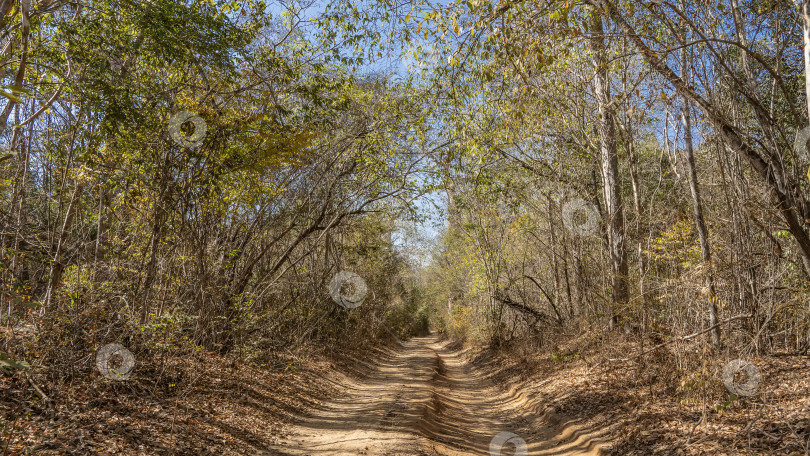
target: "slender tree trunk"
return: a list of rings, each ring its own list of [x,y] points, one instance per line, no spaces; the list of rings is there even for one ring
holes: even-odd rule
[[[164,226],[167,219],[167,208],[169,201],[169,181],[171,177],[171,171],[168,151],[166,155],[160,174],[159,183],[159,193],[155,199],[154,216],[149,246],[149,260],[146,266],[146,274],[141,291],[141,296],[140,300],[142,304],[141,319],[141,323],[145,323],[148,319],[150,308],[151,310],[150,299],[153,284],[157,274],[157,255],[164,231]]]
[[[23,146],[21,141],[20,149],[25,148],[24,155],[21,150],[18,155],[22,158],[22,165],[18,168],[18,172],[15,181],[18,185],[19,192],[15,192],[13,201],[16,211],[16,219],[15,232],[13,242],[13,250],[14,254],[11,267],[12,275],[19,279],[20,275],[17,262],[20,257],[19,250],[20,252],[21,231],[26,221],[25,205],[27,178],[29,171],[33,124],[28,129],[29,133]],[[21,134],[22,129],[14,129],[17,133]]]
[[[57,246],[50,272],[50,277],[44,301],[44,309],[49,307],[54,292],[59,286],[64,268],[62,257],[69,232],[70,232],[75,214],[78,206],[79,200],[83,187],[83,183],[77,182],[71,200],[67,209],[67,213],[59,235]]]
[[[704,266],[706,270],[705,285],[707,289],[707,300],[709,320],[709,325],[714,328],[710,331],[713,347],[718,350],[720,346],[720,329],[717,325],[718,320],[717,315],[718,311],[715,302],[715,294],[710,245],[706,224],[704,219],[701,199],[694,157],[693,143],[691,131],[692,127],[691,121],[690,102],[684,98],[682,106],[682,120],[684,128],[685,156],[686,173],[688,178],[696,227],[698,234]],[[687,77],[689,63],[686,48],[682,48],[682,63],[684,70],[684,76]]]
[[[647,45],[636,31],[609,0],[584,0],[599,11],[606,11],[650,67],[705,113],[706,117],[723,139],[727,149],[746,159],[752,168],[769,187],[772,204],[779,210],[800,249],[805,272],[810,278],[810,237],[804,227],[805,221],[804,212],[807,205],[793,178],[784,172],[778,157],[766,149],[763,156],[757,148],[753,147],[727,117],[721,108],[700,94],[671,69],[666,61],[661,59]]]
[[[638,177],[638,160],[637,153],[635,149],[635,142],[633,126],[633,108],[628,101],[626,104],[626,119],[624,129],[626,136],[626,148],[628,155],[628,159],[633,199],[633,208],[635,215],[635,236],[637,239],[637,258],[639,278],[638,281],[640,299],[645,315],[647,311],[647,304],[645,284],[645,274],[646,270],[645,259],[643,248],[642,223],[643,218],[642,214],[639,178]],[[627,67],[625,67],[625,73],[623,76],[623,89],[624,93],[628,93],[629,89],[626,82],[629,78],[627,74]]]
[[[591,19],[591,34],[590,43],[595,68],[594,89],[599,115],[598,124],[602,182],[607,220],[608,249],[612,272],[613,304],[611,311],[611,329],[620,319],[618,312],[627,304],[629,295],[627,281],[628,269],[625,245],[624,218],[621,195],[615,134],[615,115],[611,102],[602,17],[600,11],[594,10]]]
[[[810,0],[800,1],[801,5],[803,40],[803,53],[805,68],[805,82],[806,98],[808,113],[808,117],[810,120],[810,73],[810,47]]]
[[[553,199],[549,196],[547,199],[548,206],[548,211],[547,211],[549,223],[550,239],[551,243],[550,246],[552,250],[551,252],[554,280],[554,295],[555,304],[558,308],[560,304],[561,286],[559,266],[559,262],[557,257],[557,253],[553,250],[558,244],[557,236],[556,235],[553,221],[553,217],[555,206]]]
[[[105,257],[107,242],[107,238],[106,233],[107,229],[106,222],[106,213],[109,202],[109,192],[103,183],[99,185],[99,193],[100,191],[98,214],[96,240],[94,251],[94,274],[98,274],[98,267],[99,263],[104,261]]]
[[[808,114],[808,119],[810,122],[810,0],[796,0],[800,3],[802,19],[803,53],[805,68],[805,81],[806,103]],[[802,258],[805,269],[810,277],[810,255],[804,255]],[[810,341],[810,335],[808,335],[808,341]]]
[[[633,189],[633,208],[636,215],[636,236],[638,237],[637,246],[637,250],[639,274],[639,291],[642,297],[641,299],[642,303],[646,303],[646,297],[644,279],[646,267],[643,251],[642,218],[640,199],[640,188],[638,178],[638,168],[637,157],[631,134],[628,134],[628,149],[632,191]]]
[[[803,53],[805,68],[805,79],[806,105],[808,112],[808,118],[810,122],[810,0],[801,1],[803,49]],[[810,277],[810,254],[802,256],[803,264]]]

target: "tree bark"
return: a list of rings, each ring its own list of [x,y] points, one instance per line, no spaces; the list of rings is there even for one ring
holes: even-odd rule
[[[50,277],[44,301],[44,308],[49,308],[54,291],[59,287],[64,267],[62,256],[65,248],[64,245],[67,240],[68,233],[70,232],[84,183],[78,182],[76,185],[68,207],[67,212],[59,237],[50,272]]]
[[[810,120],[810,74],[807,73],[810,71],[810,1],[806,0],[801,2],[802,25],[803,49],[803,53],[805,68],[805,81],[806,99],[808,113],[808,117]]]
[[[685,156],[685,161],[696,227],[698,234],[703,263],[706,270],[705,285],[707,289],[707,297],[708,313],[711,332],[712,346],[719,350],[721,341],[717,315],[718,311],[714,300],[715,294],[710,244],[706,225],[703,214],[702,204],[696,171],[691,130],[692,129],[690,107],[689,100],[684,100],[682,106],[682,120],[684,128]],[[682,61],[684,76],[688,78],[689,64],[686,48],[682,48]]]
[[[804,216],[800,213],[805,206],[804,200],[797,201],[801,196],[796,184],[780,165],[777,158],[768,154],[764,156],[746,141],[742,134],[726,117],[721,109],[710,102],[699,94],[668,66],[666,62],[644,43],[640,36],[612,3],[606,0],[586,0],[587,4],[606,12],[633,44],[636,49],[652,70],[659,74],[681,94],[701,109],[717,132],[722,137],[727,148],[747,160],[753,169],[769,187],[772,203],[780,212],[794,238],[799,246],[806,274],[810,277],[810,237],[804,228]]]
[[[149,260],[146,266],[146,273],[144,281],[141,288],[140,299],[142,304],[141,313],[141,324],[146,323],[148,319],[151,307],[149,301],[151,294],[153,284],[157,274],[157,255],[164,231],[164,226],[168,218],[168,210],[170,194],[169,187],[172,173],[169,152],[167,151],[162,165],[157,176],[159,184],[158,194],[155,199],[154,208],[154,215],[151,234],[148,246],[149,252]]]
[[[602,185],[605,203],[606,223],[609,254],[612,272],[613,306],[610,325],[612,329],[619,319],[618,310],[624,307],[628,301],[628,269],[625,242],[624,221],[615,133],[615,114],[611,102],[602,17],[600,11],[594,10],[591,19],[591,33],[590,42],[595,70],[594,85],[594,92],[598,108],[598,124]]]

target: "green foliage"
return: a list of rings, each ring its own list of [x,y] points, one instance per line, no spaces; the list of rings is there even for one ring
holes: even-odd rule
[[[669,131],[673,109],[684,105],[684,91],[666,86],[627,39],[606,40],[614,137],[595,128],[606,107],[594,101],[591,19],[598,13],[588,2],[500,3],[484,0],[443,3],[339,0],[315,15],[309,5],[295,2],[268,9],[262,1],[92,0],[83,4],[44,2],[32,16],[28,35],[20,28],[19,7],[9,14],[0,100],[8,105],[7,155],[0,157],[0,201],[6,221],[0,265],[10,324],[31,320],[40,339],[21,343],[26,359],[40,358],[68,378],[90,368],[87,354],[107,339],[126,340],[148,357],[202,351],[237,352],[268,366],[282,350],[302,349],[310,342],[329,347],[375,337],[424,335],[431,328],[478,343],[514,340],[527,335],[539,341],[566,328],[602,327],[614,314],[613,285],[618,279],[630,281],[630,296],[615,320],[629,327],[644,321],[657,331],[686,323],[702,327],[704,310],[683,312],[711,272],[719,295],[739,294],[738,311],[772,298],[776,312],[768,323],[808,331],[801,293],[774,284],[775,277],[795,289],[806,290],[793,232],[785,231],[768,185],[749,181],[753,172],[718,151],[729,146],[706,119],[695,115],[695,160],[716,264],[703,264],[688,200],[692,195],[682,163],[683,130]],[[685,6],[684,13],[626,2],[614,5],[662,57],[682,48],[709,62],[691,71],[719,71],[719,80],[734,82],[751,71],[766,82],[711,86],[717,75],[696,77],[733,117],[733,128],[756,140],[751,148],[782,167],[771,175],[804,175],[806,163],[781,151],[790,149],[784,138],[797,121],[789,113],[800,91],[800,62],[791,51],[768,55],[771,45],[752,35],[750,53],[712,37],[716,27],[699,22],[710,16],[734,25],[735,20],[719,2]],[[563,206],[575,197],[606,207],[600,183],[600,144],[617,143],[625,211],[620,236],[630,269],[626,278],[613,273],[604,235],[580,236],[562,220]],[[423,222],[424,214],[414,201],[432,191],[447,216],[427,264],[415,264],[392,238],[402,222]],[[326,285],[338,270],[357,271],[373,290],[361,308],[350,312],[331,302]],[[795,35],[784,39],[783,4],[743,5],[750,29],[771,32],[783,50],[798,46]],[[169,119],[179,111],[192,111],[207,125],[204,140],[193,148],[175,143],[168,132]],[[803,211],[804,182],[779,184]],[[624,34],[611,17],[603,16],[609,38]],[[738,277],[751,272],[765,287],[743,286]],[[554,364],[571,362],[576,354],[551,353]],[[23,365],[6,358],[6,370]]]
[[[681,219],[664,231],[658,236],[651,240],[649,249],[645,253],[653,260],[668,263],[673,263],[682,269],[687,269],[692,268],[699,264],[701,260],[701,254],[694,227],[694,222],[685,219]]]
[[[17,361],[11,358],[8,354],[0,352],[0,372],[6,375],[10,375],[16,371],[20,371],[30,369],[30,365],[28,363],[21,361]]]
[[[574,361],[579,358],[579,355],[575,353],[563,352],[551,352],[550,358],[554,365],[558,365],[568,363]]]

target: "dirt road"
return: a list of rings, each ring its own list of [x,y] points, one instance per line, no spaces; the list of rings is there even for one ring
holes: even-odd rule
[[[377,455],[381,456],[430,455],[454,456],[459,455],[599,455],[603,436],[593,435],[536,404],[524,394],[494,385],[484,372],[477,371],[459,353],[432,336],[408,340],[390,360],[379,363],[375,371],[360,383],[344,377],[339,381],[346,394],[329,402],[292,426],[287,440],[273,450],[278,454],[292,456]],[[491,445],[498,434],[500,441],[509,440],[503,445]],[[520,449],[521,438],[525,443],[525,452]]]

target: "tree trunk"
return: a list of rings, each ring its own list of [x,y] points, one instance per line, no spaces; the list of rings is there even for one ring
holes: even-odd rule
[[[70,232],[84,183],[77,182],[68,207],[67,212],[59,237],[50,272],[50,277],[45,296],[43,309],[49,308],[54,291],[59,287],[64,267],[62,257],[69,232]]]
[[[708,232],[703,215],[702,202],[699,189],[694,157],[693,144],[691,132],[691,122],[690,103],[684,98],[682,106],[682,120],[684,128],[685,153],[685,161],[692,202],[694,217],[699,238],[703,262],[706,269],[705,285],[707,289],[708,313],[711,332],[712,346],[716,349],[720,349],[720,329],[717,323],[717,308],[715,302],[715,292],[713,282],[713,273],[711,261],[711,253]],[[682,48],[682,57],[683,73],[688,81],[689,65],[686,48]]]
[[[624,219],[620,186],[614,122],[615,116],[610,97],[610,87],[608,76],[602,19],[600,11],[594,10],[591,19],[591,35],[590,42],[595,70],[594,91],[598,107],[598,125],[602,183],[605,205],[608,248],[612,272],[613,306],[611,310],[611,328],[619,321],[618,309],[623,309],[628,301],[628,268],[625,246]]]
[[[100,193],[99,200],[96,241],[94,251],[94,270],[93,275],[98,274],[98,267],[99,263],[104,261],[106,252],[107,242],[106,230],[107,230],[105,215],[109,204],[109,194],[108,190],[103,183],[99,185],[99,191]]]
[[[810,119],[810,74],[808,74],[808,70],[810,70],[810,1],[801,1],[802,27],[803,35],[802,33],[803,41],[803,52],[805,68],[805,85],[808,114],[808,118]]]
[[[785,173],[778,159],[766,150],[764,157],[760,152],[747,142],[742,134],[726,117],[721,108],[715,105],[698,93],[670,68],[665,60],[661,59],[653,50],[648,47],[637,32],[625,19],[614,5],[606,0],[586,0],[587,3],[602,11],[606,11],[630,41],[651,69],[660,75],[679,92],[702,110],[719,135],[723,138],[727,148],[732,152],[747,160],[753,169],[768,186],[772,203],[780,212],[799,247],[806,275],[810,276],[810,237],[804,228],[805,219],[803,214],[806,203],[791,176]]]
[[[149,302],[153,284],[157,274],[157,255],[164,231],[164,226],[168,218],[167,213],[169,202],[169,182],[171,178],[171,166],[169,158],[169,152],[167,151],[158,179],[159,185],[158,194],[155,199],[154,208],[154,215],[151,234],[148,246],[149,252],[149,260],[146,266],[146,275],[141,289],[140,300],[142,305],[141,314],[141,324],[147,322],[151,306]]]
[[[553,217],[555,206],[552,197],[547,197],[548,207],[547,213],[548,215],[551,246],[551,255],[554,280],[554,285],[555,305],[559,307],[559,301],[561,294],[561,286],[559,266],[559,262],[557,257],[557,253],[553,250],[558,245],[558,242],[554,228]]]
[[[641,204],[641,191],[638,174],[638,156],[635,149],[633,123],[633,108],[628,101],[626,104],[626,110],[627,114],[623,129],[626,136],[626,149],[628,156],[628,160],[633,200],[633,210],[635,214],[635,236],[637,240],[636,247],[636,251],[639,277],[638,281],[640,300],[645,315],[647,311],[647,301],[645,285],[646,267],[643,246],[644,236],[642,236],[642,224],[643,218]],[[622,89],[626,94],[630,90],[626,82],[629,78],[627,74],[627,68],[623,76],[623,85]]]
[[[805,81],[806,103],[808,114],[808,119],[810,119],[810,0],[800,1],[801,5],[802,23],[803,53],[805,68]],[[810,277],[810,255],[802,255],[803,264]]]

